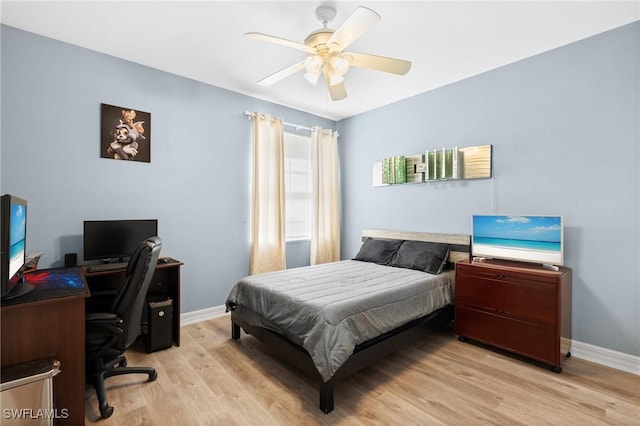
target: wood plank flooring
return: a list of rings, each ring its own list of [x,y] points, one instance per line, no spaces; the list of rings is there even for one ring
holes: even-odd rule
[[[468,425],[485,424],[508,425],[640,425],[640,377],[635,375],[575,358],[566,359],[561,375],[524,359],[472,343],[459,343],[451,327],[436,329],[425,326],[414,344],[340,382],[335,389],[335,410],[327,415],[318,410],[318,387],[306,376],[269,353],[269,349],[252,337],[243,333],[239,341],[230,340],[230,318],[223,317],[181,328],[181,346],[149,354],[134,349],[127,352],[128,364],[154,366],[159,374],[156,382],[145,382],[144,376],[112,377],[107,380],[109,400],[115,410],[111,418],[100,421],[95,394],[89,387],[86,393],[86,424],[117,425],[433,425]]]

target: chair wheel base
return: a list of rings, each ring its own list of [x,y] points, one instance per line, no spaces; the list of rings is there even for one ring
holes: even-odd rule
[[[100,413],[102,418],[104,419],[108,418],[113,414],[114,408],[111,406],[107,405],[106,407],[100,408]]]

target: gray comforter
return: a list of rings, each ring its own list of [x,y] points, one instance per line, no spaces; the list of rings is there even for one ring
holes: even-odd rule
[[[433,275],[423,272],[351,260],[332,263],[249,276],[241,280],[233,287],[227,300],[227,309],[237,309],[250,324],[274,330],[306,349],[323,379],[327,382],[353,352],[356,345],[382,334],[449,304],[453,304],[453,270],[437,275]]]

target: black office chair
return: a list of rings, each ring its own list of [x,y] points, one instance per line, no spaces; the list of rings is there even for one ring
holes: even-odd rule
[[[148,381],[153,381],[158,377],[155,369],[148,367],[127,367],[126,358],[121,354],[132,345],[141,334],[141,320],[146,294],[158,260],[162,245],[161,239],[157,237],[151,237],[140,243],[130,258],[126,272],[125,282],[118,292],[108,312],[96,313],[88,313],[86,317],[86,355],[87,379],[93,386],[97,395],[101,417],[106,419],[112,415],[113,409],[108,403],[105,384],[104,380],[109,377],[124,374],[148,374]]]

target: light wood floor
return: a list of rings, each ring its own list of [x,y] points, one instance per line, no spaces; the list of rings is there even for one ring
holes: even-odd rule
[[[101,425],[378,425],[466,425],[487,424],[510,425],[640,425],[640,377],[575,358],[566,359],[561,375],[519,358],[477,345],[459,342],[451,329],[433,330],[426,326],[414,344],[340,382],[335,389],[335,410],[327,415],[319,411],[317,386],[308,377],[270,355],[267,347],[244,333],[239,341],[231,341],[229,319],[225,317],[183,327],[181,331],[181,346],[149,354],[129,350],[127,356],[129,365],[148,365],[157,368],[158,378],[156,382],[144,382],[144,376],[114,377],[107,380],[110,404],[115,408],[113,417],[100,421]],[[95,395],[89,388],[86,394],[86,424],[97,422],[99,417]]]

